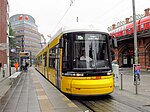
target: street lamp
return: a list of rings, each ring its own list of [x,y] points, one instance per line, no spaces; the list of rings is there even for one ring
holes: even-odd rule
[[[41,44],[41,47],[43,47],[42,43],[43,44],[46,44],[46,40],[43,34],[41,34],[42,39],[43,37],[44,42],[39,43]]]

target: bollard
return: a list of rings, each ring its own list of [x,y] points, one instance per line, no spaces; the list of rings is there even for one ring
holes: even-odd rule
[[[2,76],[5,77],[5,70],[3,68],[2,72]]]
[[[121,72],[121,90],[123,90],[123,74]]]

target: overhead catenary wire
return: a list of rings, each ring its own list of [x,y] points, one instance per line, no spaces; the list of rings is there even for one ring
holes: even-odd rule
[[[102,16],[101,18],[101,22],[103,20],[102,17],[103,19],[106,15],[107,14],[111,12],[112,11],[114,10],[111,10],[117,7],[115,6],[117,6],[124,3],[124,1],[121,1],[117,2],[114,6],[113,4],[111,8],[107,8],[109,9],[102,13],[104,14],[100,15]],[[53,32],[54,32],[63,19],[66,15],[70,9],[75,0],[70,0],[70,5],[69,6],[63,15],[57,23],[53,30]],[[94,20],[95,22],[95,19],[99,18],[99,16],[95,18]],[[107,13],[106,14],[106,12],[107,12]]]
[[[124,4],[125,1],[120,0],[120,1],[113,5],[105,11],[99,16],[98,16],[91,21],[94,21],[100,17],[100,20],[98,21],[104,21],[106,18],[105,19],[106,15],[107,15],[111,13],[112,13],[112,11],[116,10],[117,6],[125,5]],[[107,18],[107,20],[108,22],[109,18]],[[127,9],[129,6],[126,7],[126,8]],[[123,12],[125,12],[124,10]],[[124,8],[125,8],[125,7],[124,6]],[[118,15],[117,16],[118,18]]]
[[[96,17],[92,20],[90,21],[93,21],[98,20],[99,22],[99,23],[107,25],[106,24],[102,22],[105,21],[106,21],[106,15],[110,14],[111,12],[111,15],[113,10],[114,12],[115,13],[116,8],[118,11],[119,9],[121,13],[117,14],[115,14],[113,15],[115,16],[107,17],[107,23],[111,22],[112,20],[112,18],[114,18],[114,22],[117,20],[118,22],[121,21],[125,21],[125,19],[123,20],[117,19],[119,20],[116,19],[120,17],[117,16],[121,16],[120,14],[124,15],[124,16],[121,17],[124,18],[122,17],[127,18],[125,15],[127,15],[129,16],[127,17],[131,17],[132,15],[131,11],[132,13],[132,2],[128,5],[125,5],[125,1],[120,1],[115,4],[110,6],[112,7],[109,8],[105,11],[99,16]],[[139,4],[138,8],[139,7],[145,6],[144,3],[143,4]],[[122,7],[124,8],[120,10],[117,6]],[[131,9],[131,10],[125,10],[127,9]],[[109,25],[108,26],[108,27],[112,25],[111,24]],[[137,7],[138,12],[139,14],[139,11]],[[142,13],[140,12],[140,14],[144,14]],[[148,7],[144,7],[146,8]],[[113,22],[112,24],[114,24]]]
[[[121,1],[121,0],[117,2],[116,2],[109,7],[105,10],[103,11],[101,15],[94,18],[90,20],[90,22],[94,22],[96,21],[100,23],[101,24],[108,25],[108,27],[112,25],[111,24],[110,22],[114,19],[114,22],[112,24],[117,21],[117,17],[118,19],[118,21],[122,21],[126,20],[123,18],[129,17],[133,14],[130,14],[132,9],[132,7],[130,1],[128,1],[128,6],[127,4],[126,6],[127,2],[125,1]],[[53,31],[54,32],[58,27],[62,21],[69,11],[71,7],[75,0],[70,0],[70,4],[69,6],[63,15],[57,23],[54,28]],[[121,12],[118,14],[116,14],[116,10],[118,10]],[[110,17],[109,16],[108,18],[109,14],[113,14],[114,12],[114,15]],[[104,23],[103,21],[106,21],[108,23],[110,24],[108,24]],[[127,10],[125,9],[130,9],[131,7],[131,10]],[[123,9],[121,8],[122,6],[123,8]]]
[[[91,22],[97,21],[97,23],[98,23],[102,26],[104,26],[108,31],[108,27],[111,27],[112,24],[118,24],[116,23],[121,22],[125,20],[126,19],[122,20],[123,15],[122,17],[121,15],[129,14],[131,12],[128,10],[124,10],[126,9],[130,9],[130,5],[126,6],[123,5],[125,5],[125,1],[119,1],[115,3],[111,5],[112,6],[106,9],[106,10],[102,12],[103,13],[99,15],[91,20]],[[118,12],[116,15],[116,10],[120,10],[120,12],[124,12],[121,14],[122,13],[118,14]],[[122,8],[118,9],[120,8],[118,7],[123,7],[123,10]],[[113,16],[108,16],[111,15],[112,15],[113,13]],[[114,22],[111,21],[114,20]],[[117,19],[118,22],[116,22]],[[125,16],[124,18],[126,18]],[[118,19],[119,18],[121,19]]]
[[[55,29],[56,29],[61,22],[68,12],[75,0],[71,0],[69,7],[67,9],[63,15],[58,22],[54,28],[53,32]]]

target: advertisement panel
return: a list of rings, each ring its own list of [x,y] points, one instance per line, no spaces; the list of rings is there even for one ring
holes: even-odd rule
[[[138,83],[139,84],[141,72],[141,68],[140,64],[133,64],[133,71],[134,83],[134,85],[137,80]],[[137,78],[136,79],[136,77],[137,77]]]

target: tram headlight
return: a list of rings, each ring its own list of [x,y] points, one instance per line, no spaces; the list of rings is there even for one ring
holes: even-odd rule
[[[84,74],[80,73],[76,73],[72,74],[72,76],[84,76]]]
[[[107,75],[108,76],[112,75],[112,73],[110,72],[108,72]]]
[[[69,76],[84,76],[84,74],[82,73],[66,73],[62,75]]]
[[[84,74],[82,73],[77,73],[76,76],[84,76]]]

